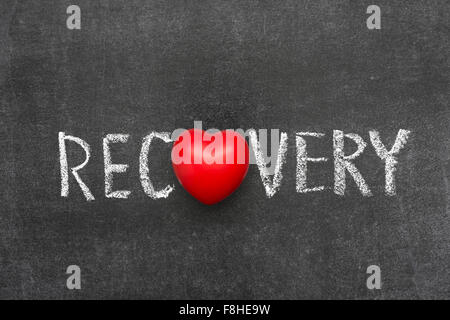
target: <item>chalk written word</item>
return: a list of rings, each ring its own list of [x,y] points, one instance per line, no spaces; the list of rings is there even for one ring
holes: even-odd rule
[[[353,133],[345,133],[340,130],[333,130],[332,134],[333,148],[333,160],[323,157],[313,158],[308,155],[307,146],[307,139],[322,139],[327,135],[319,132],[296,132],[295,136],[296,156],[296,192],[303,193],[319,192],[330,189],[324,186],[307,186],[308,163],[318,163],[332,160],[334,164],[334,185],[332,189],[336,195],[345,196],[347,172],[353,180],[363,196],[372,196],[373,194],[364,178],[354,163],[368,145],[360,135]],[[254,129],[249,129],[245,133],[249,140],[253,156],[250,157],[250,164],[257,164],[263,186],[267,197],[271,198],[279,191],[283,178],[283,166],[286,160],[286,155],[288,148],[288,134],[282,131],[276,143],[272,143],[271,163],[274,170],[269,170],[264,150],[267,151],[267,139],[263,140]],[[80,177],[79,171],[86,167],[91,157],[91,149],[89,144],[81,138],[69,135],[64,132],[59,132],[59,154],[61,181],[61,197],[69,197],[69,173],[73,176],[81,189],[87,201],[95,200],[94,195]],[[400,129],[392,146],[388,148],[382,141],[380,133],[375,130],[369,131],[370,142],[380,160],[384,163],[385,179],[385,194],[389,196],[396,196],[396,186],[395,173],[398,167],[398,155],[405,146],[410,135],[408,130]],[[148,156],[151,143],[156,139],[168,144],[176,140],[181,130],[177,129],[171,135],[167,132],[153,132],[143,138],[139,159],[140,182],[146,195],[153,199],[167,198],[174,189],[174,185],[168,185],[160,190],[156,190],[150,178],[150,172],[148,164]],[[130,136],[126,134],[107,134],[103,139],[103,148],[105,187],[105,198],[127,199],[131,195],[131,190],[113,190],[113,174],[126,173],[128,169],[128,164],[113,164],[110,148],[110,144],[127,143]],[[69,169],[66,148],[68,141],[77,144],[84,150],[85,158],[83,162]],[[345,154],[344,147],[349,142],[356,147],[356,151],[351,154]],[[214,148],[205,148],[206,152],[214,152]],[[275,144],[276,150],[272,149]]]

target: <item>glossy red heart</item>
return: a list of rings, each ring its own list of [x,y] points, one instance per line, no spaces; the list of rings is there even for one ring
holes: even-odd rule
[[[247,173],[249,165],[249,148],[245,139],[239,134],[232,130],[227,130],[211,134],[199,129],[191,129],[185,131],[178,137],[173,146],[172,153],[172,163],[175,174],[183,187],[194,197],[203,203],[210,205],[221,201],[234,192],[242,182]]]

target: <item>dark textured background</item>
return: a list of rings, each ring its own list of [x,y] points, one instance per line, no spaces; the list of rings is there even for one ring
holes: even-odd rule
[[[447,0],[413,1],[308,1],[304,0],[286,1],[23,1],[1,0],[0,5],[0,187],[1,191],[0,228],[0,298],[419,298],[450,298],[449,121],[449,5]],[[217,206],[207,207],[192,199],[176,182],[170,164],[170,148],[162,143],[153,145],[150,158],[152,177],[159,187],[172,182],[177,187],[168,199],[153,201],[143,193],[138,176],[138,160],[141,138],[151,131],[193,127],[193,120],[204,120],[204,127],[229,128],[279,128],[289,133],[289,146],[281,191],[267,200],[256,166],[252,166],[240,190]],[[351,181],[345,197],[339,198],[330,191],[308,195],[295,193],[295,131],[317,130],[327,133],[326,139],[313,141],[308,147],[313,156],[332,156],[331,129],[361,134],[367,142],[369,129],[378,129],[390,147],[399,128],[412,130],[412,137],[401,154],[397,175],[398,197],[384,197],[384,168],[370,144],[357,164],[375,195],[364,199]],[[88,204],[72,178],[69,198],[61,198],[58,153],[58,130],[84,138],[92,147],[93,157],[82,175],[97,200]],[[130,142],[113,148],[113,161],[131,164],[127,175],[116,175],[115,187],[133,190],[129,200],[104,199],[101,139],[106,133],[130,133]],[[313,167],[308,183],[333,185],[332,162]],[[82,268],[82,291],[69,291],[65,287],[67,265],[76,264]],[[369,31],[366,27],[366,7],[374,3],[382,8],[382,31]],[[367,265],[381,265],[383,290],[370,291],[365,287]],[[82,9],[82,30],[73,32],[66,28],[66,7],[77,3]],[[78,149],[71,148],[69,161],[77,162]]]

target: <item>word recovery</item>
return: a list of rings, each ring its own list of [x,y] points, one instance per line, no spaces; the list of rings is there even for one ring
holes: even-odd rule
[[[355,133],[345,133],[340,130],[333,130],[331,136],[333,143],[333,156],[329,158],[325,157],[311,157],[308,153],[307,142],[311,143],[315,139],[322,139],[326,137],[325,133],[315,132],[296,132],[294,139],[296,154],[296,193],[303,193],[320,192],[330,188],[323,186],[307,186],[308,163],[316,163],[333,161],[334,167],[334,184],[331,188],[336,195],[344,196],[346,189],[346,176],[350,175],[363,196],[372,196],[373,194],[361,173],[353,162],[364,152],[368,144],[361,136]],[[271,198],[279,191],[283,177],[283,165],[285,164],[288,147],[288,134],[282,131],[274,144],[272,135],[272,148],[271,156],[267,158],[267,139],[262,139],[253,128],[244,132],[236,131],[248,138],[251,152],[249,162],[257,165],[262,183],[267,197]],[[88,202],[96,199],[89,188],[80,177],[79,173],[89,162],[91,155],[91,148],[88,142],[78,137],[59,132],[58,136],[61,183],[61,197],[68,197],[70,188],[69,183],[69,174],[73,176]],[[390,196],[396,195],[396,187],[395,174],[398,167],[398,156],[407,143],[411,132],[400,128],[393,144],[389,147],[383,143],[380,133],[375,130],[369,131],[370,143],[384,167],[385,181],[385,195]],[[148,162],[150,146],[156,138],[170,145],[176,140],[180,133],[175,136],[167,132],[152,132],[143,138],[139,158],[139,172],[140,180],[143,190],[147,196],[154,200],[167,198],[175,188],[173,184],[159,190],[155,189],[151,177]],[[110,147],[111,144],[126,143],[131,135],[125,134],[107,134],[103,139],[104,177],[104,197],[109,198],[127,199],[131,195],[131,190],[113,190],[113,174],[126,173],[129,164],[119,164],[113,163]],[[69,142],[80,145],[85,155],[84,161],[69,169],[66,148]],[[204,150],[214,155],[219,153],[224,144],[220,141],[208,141],[212,146]],[[347,143],[351,143],[353,148],[357,150],[350,154],[345,154],[344,147]],[[175,157],[181,150],[172,148],[172,161],[175,162]],[[231,165],[225,161],[224,166]]]

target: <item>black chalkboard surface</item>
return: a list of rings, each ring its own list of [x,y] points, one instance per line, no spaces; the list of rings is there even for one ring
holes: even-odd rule
[[[39,299],[138,298],[163,299],[349,299],[450,298],[449,121],[449,8],[447,0],[425,1],[290,1],[116,1],[23,1],[3,0],[0,4],[0,180],[1,198],[0,221],[0,299]],[[155,140],[149,150],[150,177],[158,190],[171,183],[175,188],[167,198],[153,199],[144,194],[139,177],[139,156],[143,138],[151,132],[171,132],[177,128],[192,128],[195,121],[202,121],[204,129],[277,129],[287,134],[287,150],[280,189],[268,199],[256,165],[251,165],[242,186],[226,200],[212,206],[202,204],[188,194],[178,182],[172,170],[169,145]],[[371,189],[372,196],[363,196],[348,172],[345,196],[334,193],[333,129],[360,135],[368,145],[354,163]],[[71,174],[69,195],[62,198],[58,132],[79,137],[91,146],[91,159],[79,174],[96,199],[88,202]],[[370,142],[369,131],[377,130],[386,146],[392,146],[400,128],[411,132],[404,148],[398,153],[395,196],[385,195],[385,167]],[[305,193],[296,192],[296,132],[322,132],[324,138],[307,140],[310,157],[327,157],[330,161],[309,165],[308,184],[326,186],[325,191]],[[129,134],[127,143],[111,145],[114,162],[128,164],[128,172],[114,175],[114,188],[132,191],[128,199],[105,198],[102,138],[113,133]],[[66,269],[72,264],[81,268],[81,290],[68,290]],[[381,8],[381,29],[368,29],[366,7],[375,4]],[[381,289],[369,290],[367,268],[373,264],[381,269]],[[79,145],[67,143],[67,156],[71,167],[82,162],[85,156]],[[81,28],[68,29],[68,7],[75,4],[81,9]],[[355,151],[349,142],[347,154]]]

